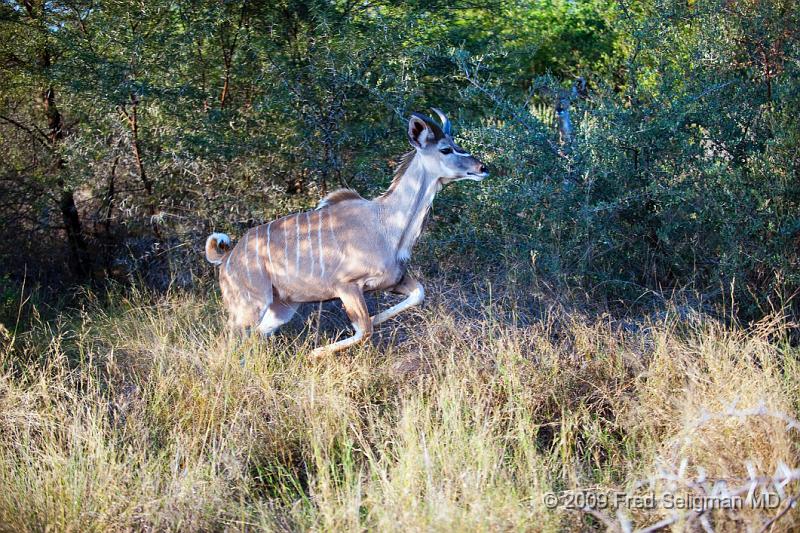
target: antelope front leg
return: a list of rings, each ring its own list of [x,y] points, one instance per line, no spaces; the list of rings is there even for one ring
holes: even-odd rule
[[[355,333],[353,336],[347,338],[325,346],[317,348],[312,352],[312,356],[316,358],[337,352],[356,344],[366,341],[372,335],[372,325],[362,291],[357,285],[349,285],[338,291],[338,296],[342,302],[346,312],[352,323]]]
[[[419,305],[424,299],[425,294],[423,286],[415,279],[411,275],[407,273],[399,284],[392,289],[393,292],[407,296],[404,300],[384,311],[372,318],[372,325],[375,326],[395,316],[409,308]]]

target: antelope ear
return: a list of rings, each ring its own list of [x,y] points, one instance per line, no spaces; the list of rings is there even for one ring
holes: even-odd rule
[[[436,140],[436,135],[429,124],[422,118],[416,114],[414,114],[409,118],[408,135],[411,145],[417,148],[423,149]]]

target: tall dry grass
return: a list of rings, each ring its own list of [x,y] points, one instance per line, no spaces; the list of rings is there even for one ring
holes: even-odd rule
[[[224,333],[218,303],[200,294],[133,295],[97,299],[54,323],[39,322],[29,332],[6,338],[0,365],[0,526],[4,531],[223,530],[517,530],[546,531],[607,528],[623,530],[658,525],[673,529],[757,530],[777,516],[799,489],[792,475],[786,476],[782,508],[677,514],[665,509],[548,509],[543,496],[550,491],[574,490],[699,494],[721,478],[731,486],[758,478],[762,487],[799,465],[797,428],[791,427],[800,405],[799,352],[785,341],[786,320],[776,320],[749,329],[726,326],[707,318],[681,320],[678,313],[624,324],[606,316],[592,318],[552,308],[535,320],[520,319],[519,302],[489,297],[466,307],[453,291],[435,293],[425,307],[383,327],[378,342],[317,363],[307,358],[316,335],[297,326],[269,341],[229,339]],[[770,527],[786,531],[798,522],[792,511],[780,516]]]

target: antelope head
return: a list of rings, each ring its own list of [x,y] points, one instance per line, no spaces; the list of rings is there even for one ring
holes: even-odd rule
[[[438,115],[442,123],[440,126],[424,115],[413,113],[409,121],[408,137],[426,171],[432,175],[437,176],[440,184],[445,185],[455,181],[466,180],[480,181],[489,175],[487,169],[483,163],[456,144],[452,137],[450,120],[440,110],[433,108],[434,112]]]

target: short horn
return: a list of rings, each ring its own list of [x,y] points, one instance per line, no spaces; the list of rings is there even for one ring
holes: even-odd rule
[[[442,128],[443,132],[447,135],[451,135],[451,124],[449,120],[442,111],[437,108],[431,108],[438,116],[442,124]]]

